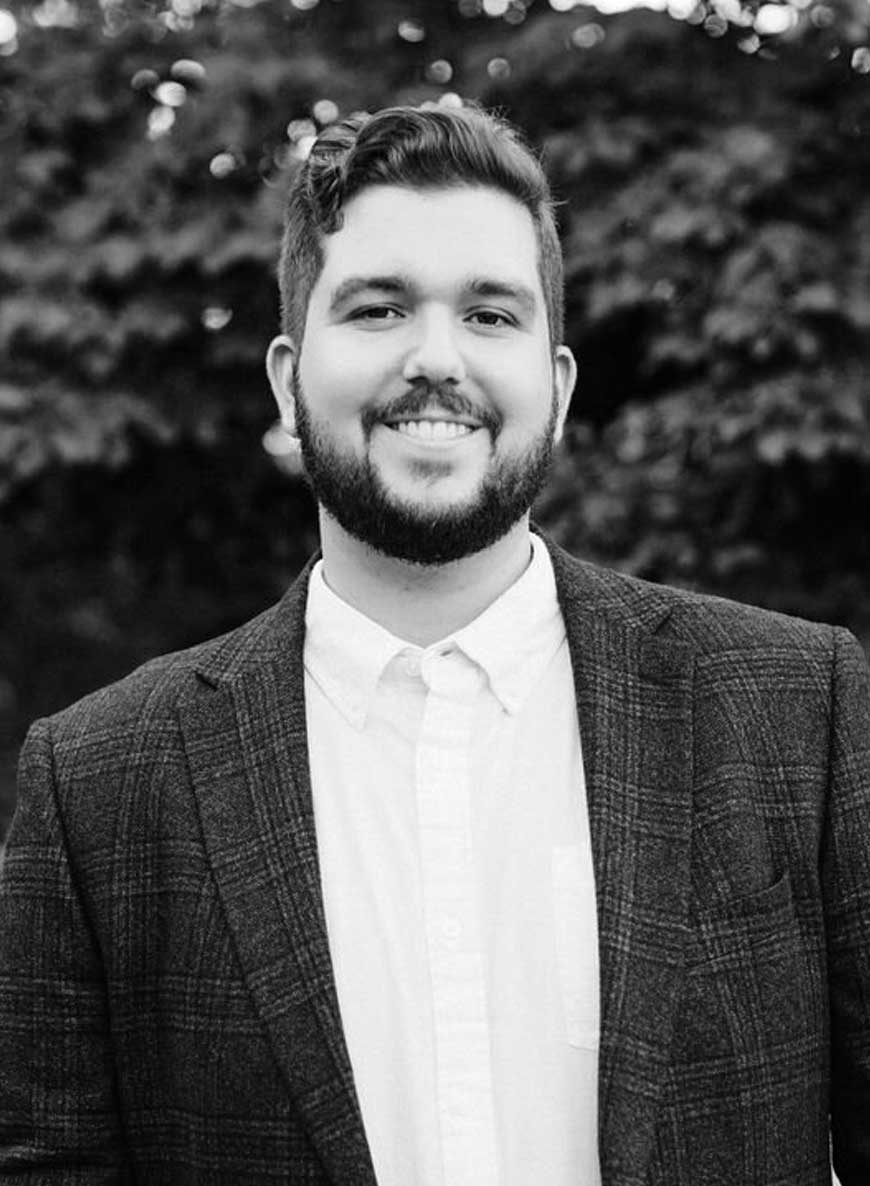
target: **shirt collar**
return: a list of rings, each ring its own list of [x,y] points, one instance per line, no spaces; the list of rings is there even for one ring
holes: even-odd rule
[[[543,541],[531,535],[532,557],[524,573],[471,623],[424,650],[401,639],[348,604],[330,589],[324,578],[322,560],[313,567],[308,588],[304,658],[306,671],[352,726],[361,730],[382,674],[390,662],[402,651],[410,651],[422,657],[430,650],[442,650],[451,643],[484,671],[493,693],[508,713],[517,713],[565,636],[551,560]]]
[[[320,559],[313,568],[309,579],[305,625],[304,661],[306,670],[327,697],[356,729],[363,728],[368,708],[384,669],[396,655],[409,645],[340,598],[327,584],[323,575],[323,563]]]
[[[530,694],[544,670],[566,637],[558,600],[552,564],[547,548],[539,537],[531,535],[532,558],[523,575],[473,621],[451,636],[456,645],[485,671],[493,692],[508,713],[515,714]]]

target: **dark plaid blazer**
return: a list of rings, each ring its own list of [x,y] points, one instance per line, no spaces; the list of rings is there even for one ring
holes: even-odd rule
[[[306,575],[276,607],[223,638],[157,661],[33,728],[22,754],[20,794],[0,884],[0,1181],[57,1183],[374,1185],[374,1177],[340,1022],[322,905],[306,746],[302,653]],[[842,1186],[870,1184],[870,692],[864,656],[847,632],[647,584],[577,562],[552,550],[574,668],[597,882],[601,965],[600,1147],[604,1186],[819,1186],[830,1181],[829,1133]]]

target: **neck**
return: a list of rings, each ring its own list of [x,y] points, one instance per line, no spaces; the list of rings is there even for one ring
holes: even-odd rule
[[[333,518],[320,509],[320,525],[324,579],[339,597],[398,637],[424,647],[469,624],[519,578],[530,562],[531,548],[528,514],[491,546],[468,557],[440,565],[418,565],[386,556],[351,536]]]

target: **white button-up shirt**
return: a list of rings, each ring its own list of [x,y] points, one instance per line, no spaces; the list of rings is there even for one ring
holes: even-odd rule
[[[404,642],[339,599],[327,586],[320,563],[311,574],[306,621],[305,670],[312,787],[326,919],[341,1015],[378,1186],[593,1186],[600,1182],[597,1139],[598,959],[595,894],[573,679],[550,559],[544,545],[533,536],[533,559],[521,578],[471,624],[425,649]]]

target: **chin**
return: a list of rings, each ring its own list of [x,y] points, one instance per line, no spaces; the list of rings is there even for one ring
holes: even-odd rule
[[[408,508],[417,507],[422,514],[461,511],[475,502],[487,481],[487,474],[483,472],[472,473],[467,469],[463,472],[440,472],[433,468],[410,474],[406,472],[396,473],[378,466],[372,466],[372,475],[383,496],[391,502]]]
[[[471,490],[447,495],[420,497],[419,493],[404,494],[397,492],[388,498],[389,506],[410,519],[418,518],[421,524],[436,524],[447,519],[455,520],[474,515],[480,503],[480,485]]]

